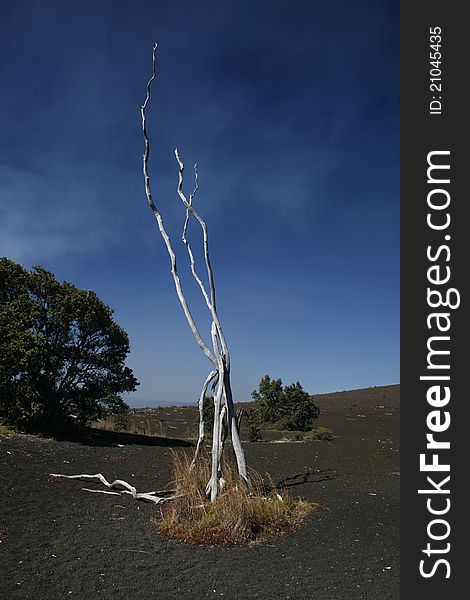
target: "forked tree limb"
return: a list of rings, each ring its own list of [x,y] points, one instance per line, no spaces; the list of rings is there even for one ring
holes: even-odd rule
[[[198,283],[217,329],[217,334],[220,340],[222,348],[222,353],[226,366],[230,367],[230,357],[227,344],[221,326],[216,307],[216,299],[214,279],[209,252],[209,239],[207,225],[191,203],[198,189],[197,174],[197,166],[195,173],[196,186],[189,203],[183,191],[183,178],[184,164],[180,157],[177,149],[175,149],[175,155],[178,165],[178,183],[177,192],[186,209],[186,215],[185,226],[183,230],[183,241],[187,247],[190,257],[192,273]],[[204,256],[209,283],[210,291],[210,300],[200,277],[196,274],[194,266],[194,260],[191,249],[185,241],[188,216],[189,212],[197,221],[202,229],[203,235]]]
[[[145,100],[141,108],[142,129],[145,146],[143,157],[143,170],[146,194],[149,205],[156,220],[161,234],[166,246],[171,262],[171,270],[177,294],[187,320],[198,344],[204,353],[216,367],[217,362],[215,357],[203,340],[199,332],[189,308],[185,297],[183,291],[179,275],[177,271],[176,257],[172,247],[170,239],[164,227],[163,220],[154,202],[151,190],[150,179],[148,171],[148,163],[150,151],[150,145],[146,127],[146,109],[150,99],[151,86],[156,77],[156,53],[157,45],[155,42],[152,55],[152,75],[147,84],[147,92]]]
[[[199,287],[207,305],[208,309],[212,312],[212,304],[204,284],[196,271],[194,255],[193,254],[191,245],[186,236],[190,213],[189,208],[186,208],[186,212],[182,235],[182,240],[187,249],[188,255],[189,256],[191,272]],[[197,164],[194,165],[195,179],[195,187],[193,193],[190,194],[188,204],[191,205],[194,197],[199,189],[198,183]],[[178,187],[179,189],[180,184],[179,182]]]

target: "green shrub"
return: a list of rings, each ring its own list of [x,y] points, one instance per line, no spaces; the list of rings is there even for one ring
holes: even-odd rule
[[[315,404],[313,396],[304,390],[299,382],[283,387],[281,379],[273,380],[266,374],[261,380],[258,390],[252,391],[252,398],[258,402],[261,422],[265,422],[273,428],[295,431],[308,431],[313,425],[314,420],[320,415],[320,408]]]
[[[247,414],[247,424],[248,428],[247,433],[247,437],[248,441],[252,442],[256,442],[261,440],[261,416],[259,411],[255,409],[251,409]]]
[[[129,430],[130,422],[129,414],[129,410],[127,408],[121,412],[115,415],[114,419],[113,428],[115,432],[125,432]]]
[[[334,438],[333,433],[330,428],[324,427],[317,427],[308,432],[304,434],[303,439],[306,441],[314,441],[321,440],[332,441]]]

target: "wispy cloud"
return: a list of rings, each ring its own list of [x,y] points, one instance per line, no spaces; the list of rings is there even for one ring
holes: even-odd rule
[[[76,253],[86,254],[97,251],[100,247],[112,243],[115,236],[112,228],[104,226],[99,191],[84,183],[73,180],[65,180],[59,176],[44,176],[9,166],[0,165],[0,253],[21,262],[27,263],[44,261]]]

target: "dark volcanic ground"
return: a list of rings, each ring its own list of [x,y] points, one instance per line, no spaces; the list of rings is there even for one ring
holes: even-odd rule
[[[249,465],[288,485],[292,495],[325,504],[323,511],[314,513],[298,531],[252,547],[201,547],[172,542],[157,535],[150,520],[160,512],[157,507],[125,497],[87,493],[80,489],[101,486],[74,480],[48,481],[49,473],[102,473],[107,479],[122,478],[144,491],[162,488],[169,482],[170,450],[192,451],[185,443],[168,439],[96,434],[84,442],[56,442],[22,435],[12,439],[0,438],[0,567],[1,573],[0,598],[11,599],[125,599],[188,599],[211,598],[240,599],[399,600],[399,385],[317,396],[322,413],[317,425],[329,426],[336,435],[335,442],[293,443],[245,443]]]

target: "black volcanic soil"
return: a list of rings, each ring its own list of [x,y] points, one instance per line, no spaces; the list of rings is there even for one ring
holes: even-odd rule
[[[74,480],[48,481],[49,473],[102,473],[109,479],[122,478],[144,491],[162,488],[169,482],[170,451],[180,446],[182,451],[192,451],[187,442],[162,438],[148,438],[95,432],[80,442],[60,442],[25,436],[0,440],[0,567],[1,571],[0,598],[11,599],[125,599],[197,599],[201,598],[250,599],[386,600],[399,598],[399,385],[317,396],[322,413],[317,425],[329,426],[336,435],[334,442],[245,443],[248,463],[262,473],[269,472],[277,483],[283,481],[293,495],[324,504],[326,508],[312,515],[298,531],[252,547],[202,547],[173,542],[158,536],[150,521],[160,512],[157,507],[125,497],[86,493],[81,488],[101,486]]]

